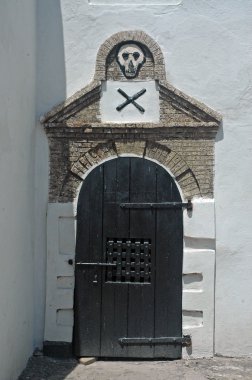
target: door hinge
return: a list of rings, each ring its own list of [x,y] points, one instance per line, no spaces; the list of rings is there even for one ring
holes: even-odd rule
[[[165,345],[165,344],[170,345],[180,345],[184,347],[186,346],[187,347],[192,345],[191,336],[189,335],[185,335],[182,337],[156,337],[148,338],[144,337],[138,338],[134,337],[130,338],[122,337],[124,338],[119,338],[119,343],[122,345],[154,345],[158,344]]]
[[[121,202],[120,207],[124,209],[170,209],[175,208],[179,209],[181,208],[185,208],[189,211],[193,211],[193,205],[190,199],[188,202],[139,202],[122,203]]]

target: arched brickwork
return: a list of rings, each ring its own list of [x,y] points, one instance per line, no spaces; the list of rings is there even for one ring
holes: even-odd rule
[[[104,143],[99,144],[89,150],[84,154],[75,162],[71,166],[70,171],[67,175],[59,195],[59,200],[62,201],[68,200],[69,201],[77,197],[78,188],[80,183],[92,169],[107,159],[115,158],[120,156],[133,155],[153,160],[167,168],[177,182],[181,189],[184,198],[189,199],[201,195],[200,188],[197,179],[191,169],[183,158],[178,154],[162,144],[136,141],[134,142],[126,142]]]
[[[116,45],[120,44],[124,41],[129,41],[136,42],[142,44],[147,47],[152,55],[154,62],[154,79],[159,80],[164,80],[166,79],[164,59],[162,52],[158,44],[148,35],[142,31],[123,31],[115,34],[108,38],[100,47],[98,51],[96,62],[96,68],[95,73],[94,80],[106,80],[106,62],[107,58]]]

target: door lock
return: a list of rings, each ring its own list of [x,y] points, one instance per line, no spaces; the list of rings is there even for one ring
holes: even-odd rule
[[[94,285],[98,284],[98,276],[96,272],[94,275],[93,284],[96,284]]]

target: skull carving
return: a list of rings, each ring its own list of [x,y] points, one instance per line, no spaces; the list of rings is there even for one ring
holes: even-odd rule
[[[136,77],[141,67],[144,63],[145,61],[145,57],[144,53],[138,45],[129,43],[128,44],[122,45],[119,49],[117,55],[117,61],[125,77],[129,79],[132,79]]]

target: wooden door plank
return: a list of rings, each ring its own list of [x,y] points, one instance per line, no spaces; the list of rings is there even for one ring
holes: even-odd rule
[[[156,248],[157,252],[156,261],[156,275],[155,298],[155,337],[170,336],[181,336],[182,332],[182,268],[183,246],[183,237],[182,210],[178,209],[159,209],[157,212],[156,237]],[[157,202],[168,201],[181,201],[178,190],[172,178],[167,174],[163,168],[157,168]],[[165,345],[155,345],[155,357],[177,358],[181,358],[181,346]]]
[[[129,284],[128,323],[128,337],[153,337],[154,331],[154,282],[155,275],[152,270],[150,284],[140,283],[142,284]],[[150,161],[133,158],[131,161],[130,188],[130,202],[156,202],[156,169],[155,164]],[[145,240],[151,242],[151,254],[152,268],[155,267],[155,211],[146,209],[148,210],[130,210],[130,237]],[[129,345],[128,352],[129,357],[153,358],[153,347],[148,345]]]
[[[100,330],[101,296],[101,274],[99,268],[91,267],[83,267],[76,265],[75,274],[76,274],[75,293],[75,311],[74,340],[75,354],[78,356],[100,356]],[[103,166],[91,172],[84,183],[79,196],[77,216],[76,262],[99,262],[101,259],[102,245],[102,222],[101,215],[103,200]]]
[[[103,228],[104,254],[106,251],[106,242],[109,237],[111,239],[116,238],[120,239],[128,236],[129,226],[129,210],[125,213],[120,207],[120,202],[129,200],[129,159],[125,158],[111,161],[104,166],[104,197]],[[102,301],[102,324],[101,347],[101,356],[110,357],[127,357],[127,347],[120,345],[119,338],[126,336],[127,332],[127,312],[128,290],[128,285],[113,282],[108,284],[104,270],[103,278]],[[120,280],[120,274],[117,274],[117,280]],[[106,261],[106,253],[103,260]]]

